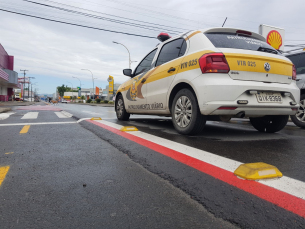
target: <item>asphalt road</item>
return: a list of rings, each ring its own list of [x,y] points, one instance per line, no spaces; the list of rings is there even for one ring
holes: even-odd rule
[[[141,133],[177,144],[210,153],[221,158],[247,163],[260,161],[277,166],[284,175],[297,181],[301,186],[305,182],[304,153],[305,131],[291,124],[277,134],[263,134],[254,130],[246,120],[234,120],[229,123],[208,122],[203,133],[198,136],[183,136],[176,133],[169,118],[154,116],[132,115],[129,122],[116,121],[114,107],[100,107],[83,105],[61,104],[57,106],[43,105],[36,107],[25,107],[29,110],[21,110],[17,107],[9,117],[0,122],[0,144],[5,147],[0,152],[0,170],[6,166],[10,166],[0,187],[0,222],[6,228],[180,228],[305,228],[305,222],[302,205],[304,199],[299,199],[300,205],[296,211],[285,207],[285,201],[290,204],[284,193],[282,197],[283,207],[273,203],[268,199],[244,190],[198,169],[193,166],[161,153],[145,143],[137,142],[127,135],[119,134],[110,128],[101,125],[96,121],[83,120],[84,118],[101,117],[107,125],[136,126]],[[73,117],[66,113],[64,118],[59,118],[54,112],[68,111]],[[25,125],[30,125],[29,131],[23,134],[19,133]],[[22,119],[28,112],[39,112],[29,116],[34,119]]]

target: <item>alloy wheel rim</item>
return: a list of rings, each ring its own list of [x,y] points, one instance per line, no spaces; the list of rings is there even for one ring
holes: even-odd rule
[[[117,105],[117,110],[116,108],[118,116],[121,117],[123,112],[123,103],[122,99],[119,99]]]
[[[296,116],[297,119],[301,122],[305,122],[305,99],[300,101],[300,106],[295,116]]]
[[[175,120],[178,126],[183,128],[187,127],[190,123],[192,118],[192,107],[191,100],[186,96],[183,96],[179,97],[177,101],[176,100],[174,115]]]

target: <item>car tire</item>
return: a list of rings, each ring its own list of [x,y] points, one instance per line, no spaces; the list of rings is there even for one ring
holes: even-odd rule
[[[255,129],[261,132],[272,133],[274,133],[279,131],[283,129],[286,125],[288,121],[289,116],[287,115],[269,115],[271,116],[267,116],[256,118],[250,118],[250,122]]]
[[[172,119],[173,124],[178,133],[185,135],[195,135],[201,132],[205,126],[206,120],[205,116],[201,115],[196,97],[193,92],[189,89],[185,88],[180,90],[175,96],[172,105],[171,109]]]
[[[125,109],[123,97],[122,95],[119,95],[117,101],[116,99],[115,109],[118,121],[119,120],[124,121],[128,121],[130,116],[130,115]]]
[[[300,109],[299,107],[298,111],[296,115],[291,115],[290,117],[293,123],[297,126],[303,128],[305,128],[305,94],[303,94],[302,96],[301,94],[300,103]]]

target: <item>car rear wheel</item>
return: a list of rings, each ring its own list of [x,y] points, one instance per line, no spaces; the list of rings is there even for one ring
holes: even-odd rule
[[[304,94],[302,95],[301,96],[300,103],[300,107],[297,112],[296,115],[290,116],[292,121],[293,121],[294,124],[302,128],[305,128],[305,94]]]
[[[289,116],[287,115],[282,115],[276,116],[267,116],[256,118],[250,118],[250,121],[253,127],[259,131],[262,132],[270,133],[274,133],[279,131],[283,129],[286,125],[288,121]]]
[[[203,129],[206,122],[205,116],[201,115],[198,105],[197,100],[194,94],[191,90],[187,89],[181,89],[175,96],[172,104],[171,111],[173,124],[175,128],[180,134],[189,135],[194,135],[200,133]]]
[[[122,95],[119,95],[117,100],[116,103],[115,108],[116,114],[118,119],[124,121],[128,121],[130,116],[130,115],[125,109],[123,97]]]

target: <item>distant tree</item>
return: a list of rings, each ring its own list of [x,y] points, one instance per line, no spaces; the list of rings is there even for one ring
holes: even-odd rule
[[[71,90],[71,89],[69,86],[68,88],[66,84],[66,86],[63,84],[62,86],[58,86],[57,89],[60,96],[63,97],[64,96],[64,92],[67,92]]]

